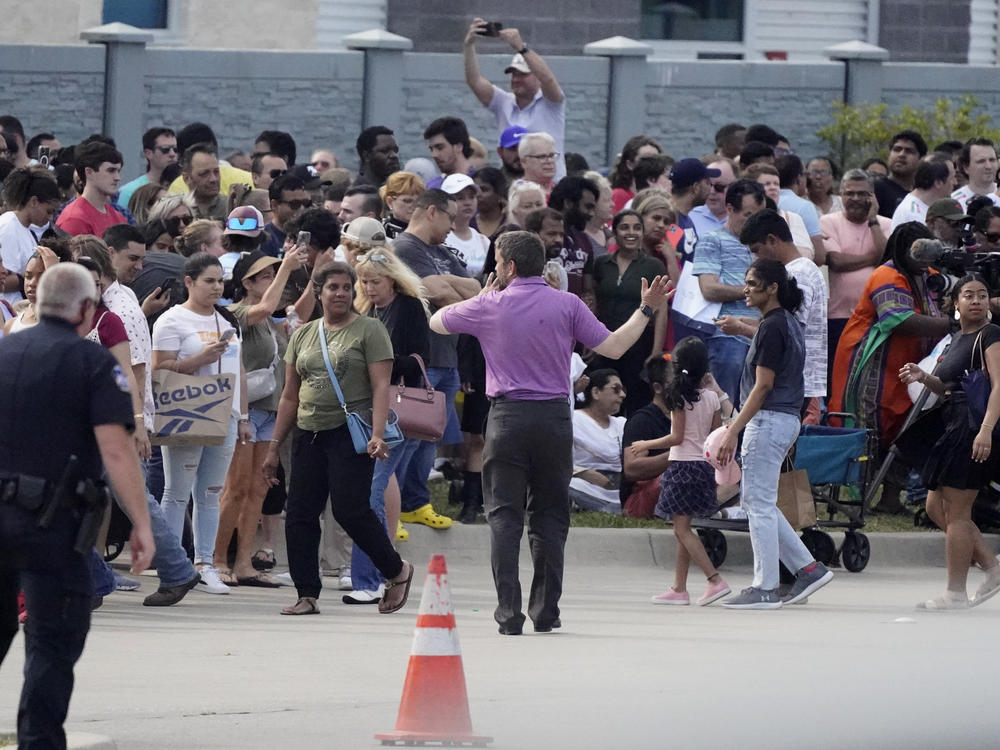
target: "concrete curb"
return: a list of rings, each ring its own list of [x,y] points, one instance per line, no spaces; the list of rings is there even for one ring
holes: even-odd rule
[[[570,529],[566,550],[566,564],[572,566],[613,565],[672,569],[675,552],[675,541],[671,529],[618,529],[574,527]],[[490,543],[489,530],[486,525],[456,525],[442,532],[417,524],[406,524],[411,536],[407,542],[396,543],[401,556],[420,560],[438,552],[463,562],[488,564]],[[866,534],[871,545],[870,568],[929,566],[944,566],[944,533],[930,532],[902,532]],[[752,567],[752,551],[748,533],[726,531],[725,535],[729,549],[723,568]],[[994,548],[1000,547],[1000,537],[987,534],[987,542]],[[830,530],[830,534],[839,547],[843,540],[843,532]],[[521,549],[528,555],[526,536]]]
[[[67,750],[117,750],[117,744],[108,737],[87,733],[67,733]],[[0,747],[6,747],[9,742],[11,747],[16,747],[16,734],[0,732]]]

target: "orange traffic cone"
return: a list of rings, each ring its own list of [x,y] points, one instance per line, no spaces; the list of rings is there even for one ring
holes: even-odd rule
[[[395,731],[374,735],[384,746],[404,742],[408,745],[432,742],[445,744],[486,746],[493,738],[473,734],[469,711],[464,674],[444,555],[436,554],[431,558],[423,591],[409,663],[396,724]]]

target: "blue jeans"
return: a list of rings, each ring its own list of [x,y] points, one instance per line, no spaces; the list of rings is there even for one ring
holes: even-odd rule
[[[813,562],[812,556],[777,507],[777,488],[783,460],[800,433],[800,421],[798,416],[769,410],[760,410],[750,421],[743,434],[741,503],[747,514],[754,557],[753,587],[768,590],[776,589],[779,582],[779,558],[792,573]]]
[[[414,452],[423,441],[408,439],[391,450],[388,459],[384,461],[376,461],[370,495],[370,504],[392,540],[395,535],[395,529],[389,529],[386,525],[384,493],[390,478],[397,468],[406,464]],[[366,553],[357,545],[353,545],[351,561],[351,575],[354,590],[375,591],[385,580]]]
[[[178,538],[168,524],[162,508],[151,493],[147,490],[146,494],[152,534],[156,548],[152,563],[156,570],[162,587],[171,587],[190,581],[195,575],[195,570]],[[143,463],[144,472],[148,472],[148,462]]]
[[[210,446],[164,446],[162,450],[165,484],[161,506],[168,526],[179,543],[182,536],[187,505],[193,490],[195,504],[193,520],[195,555],[195,563],[211,565],[219,521],[219,501],[237,439],[237,420],[231,416],[227,437],[222,445]]]
[[[414,450],[406,467],[401,469],[399,479],[401,491],[401,512],[410,512],[430,503],[430,496],[427,484],[428,477],[433,467],[437,443],[419,441],[419,446]],[[440,443],[445,445],[462,443],[462,439],[460,426],[454,406],[454,399],[460,387],[458,372],[456,368],[427,368],[428,378],[434,389],[445,393],[446,407],[448,411],[448,423]]]
[[[742,337],[720,334],[704,339],[708,350],[710,371],[719,385],[729,396],[733,404],[739,403],[740,395],[740,382],[744,365],[749,348],[749,341]]]

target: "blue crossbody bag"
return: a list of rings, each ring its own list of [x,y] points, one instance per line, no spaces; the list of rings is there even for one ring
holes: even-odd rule
[[[324,361],[331,382],[346,416],[347,424],[355,450],[360,454],[367,454],[367,446],[372,437],[371,415],[372,409],[366,411],[367,420],[357,412],[351,412],[347,410],[346,401],[331,363],[322,319],[317,321],[317,330]],[[397,414],[390,408],[388,412],[383,438],[390,449],[397,446],[403,442],[404,437],[399,427]]]

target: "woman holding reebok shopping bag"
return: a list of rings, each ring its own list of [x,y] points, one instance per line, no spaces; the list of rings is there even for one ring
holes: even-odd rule
[[[989,320],[990,296],[984,278],[976,273],[961,278],[952,293],[961,329],[931,375],[910,361],[901,368],[899,376],[903,383],[919,382],[944,399],[946,428],[931,450],[922,472],[922,483],[930,490],[926,502],[927,515],[946,533],[947,588],[944,594],[918,604],[917,609],[938,610],[966,609],[980,604],[1000,592],[1000,565],[971,517],[973,504],[979,492],[994,476],[998,455],[993,431],[1000,416],[1000,328]],[[962,374],[983,372],[989,383],[990,393],[984,412],[974,414],[976,394],[967,385]],[[966,590],[969,568],[973,562],[986,572],[986,577],[970,602]]]
[[[166,521],[180,540],[188,501],[193,492],[195,502],[193,519],[195,563],[201,577],[197,590],[215,594],[229,594],[229,588],[219,577],[213,565],[213,552],[219,521],[219,499],[237,440],[244,442],[250,438],[245,375],[241,358],[241,344],[234,318],[216,304],[223,293],[223,272],[219,259],[206,253],[199,253],[188,258],[184,268],[184,281],[188,294],[188,300],[165,311],[157,320],[152,331],[152,367],[190,375],[212,375],[225,372],[234,375],[234,397],[228,433],[222,445],[162,446],[165,486],[161,503]]]
[[[286,352],[285,384],[278,407],[276,423],[263,468],[265,476],[272,485],[277,482],[278,448],[289,433],[293,433],[291,478],[286,514],[286,538],[291,575],[299,597],[296,603],[281,610],[286,615],[319,614],[317,601],[321,588],[318,561],[320,534],[319,519],[329,496],[334,517],[354,541],[366,553],[388,582],[378,607],[381,613],[395,612],[406,603],[414,567],[399,557],[369,501],[375,461],[390,457],[384,434],[389,405],[389,382],[394,356],[388,333],[378,320],[359,315],[353,308],[356,274],[349,265],[333,261],[315,272],[311,283],[322,307],[323,317],[299,328],[292,336]],[[371,410],[372,435],[365,453],[356,452],[346,421],[345,408],[350,412]],[[339,402],[326,362],[327,357],[347,404]]]
[[[777,507],[777,487],[783,461],[799,434],[804,387],[803,378],[805,351],[802,327],[793,315],[803,301],[802,292],[778,260],[758,258],[746,273],[744,294],[748,305],[759,310],[762,317],[746,357],[741,382],[742,408],[729,427],[716,455],[723,465],[733,458],[738,435],[743,429],[741,503],[747,513],[754,556],[754,574],[752,586],[723,602],[723,606],[732,609],[778,609],[784,604],[796,604],[832,579],[833,574],[813,558]],[[795,584],[783,598],[778,595],[779,559],[796,574]]]

